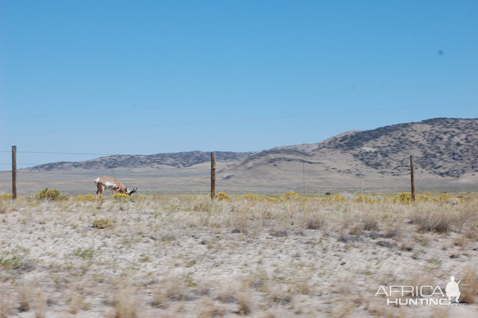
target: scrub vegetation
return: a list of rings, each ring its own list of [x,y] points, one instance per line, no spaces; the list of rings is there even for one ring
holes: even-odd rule
[[[107,198],[99,201],[90,196],[66,198],[53,190],[54,198],[39,196],[13,201],[5,196],[0,202],[0,317],[232,317],[239,316],[262,317],[449,317],[459,309],[470,317],[476,315],[478,307],[478,197],[472,196],[457,198],[446,195],[419,194],[417,202],[411,202],[409,193],[392,197],[353,195],[345,193],[320,197],[303,197],[292,191],[276,197],[261,197],[252,193],[235,197],[222,192],[213,202],[206,196],[143,196]],[[383,295],[375,296],[380,286],[404,286],[439,285],[444,292],[451,275],[463,280],[460,284],[462,305],[457,306],[388,306]]]

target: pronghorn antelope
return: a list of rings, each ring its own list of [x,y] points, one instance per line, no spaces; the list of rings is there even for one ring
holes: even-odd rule
[[[95,183],[97,187],[96,196],[97,199],[99,195],[101,198],[105,189],[112,190],[113,196],[116,191],[119,191],[119,193],[124,193],[130,195],[136,192],[137,188],[130,190],[121,183],[118,179],[110,177],[104,176],[102,176],[95,179]]]

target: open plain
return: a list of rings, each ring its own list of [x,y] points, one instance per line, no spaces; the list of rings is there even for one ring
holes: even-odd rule
[[[454,200],[421,201],[411,204],[382,199],[374,202],[346,200],[338,195],[333,200],[307,199],[288,194],[278,198],[259,198],[253,195],[232,199],[210,201],[207,197],[179,196],[159,196],[137,197],[132,200],[106,198],[102,201],[81,201],[77,200],[51,201],[32,199],[0,201],[0,317],[234,317],[238,316],[269,317],[477,317],[478,211],[478,199],[471,197]],[[390,286],[439,286],[444,292],[451,275],[462,278],[460,304],[448,305],[387,305],[387,300],[397,299],[377,293],[381,285],[388,291]],[[428,298],[430,290],[422,296],[403,294],[402,300]],[[434,293],[433,299],[444,298]]]

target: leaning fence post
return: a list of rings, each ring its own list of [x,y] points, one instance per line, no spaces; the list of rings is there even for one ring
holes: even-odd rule
[[[411,191],[412,201],[415,201],[416,199],[415,186],[414,169],[413,157],[414,156],[410,155],[410,159],[411,177]]]
[[[215,192],[216,174],[216,155],[215,153],[211,153],[211,200],[214,200],[215,196]]]
[[[16,153],[16,146],[12,146],[12,198],[13,200],[17,199],[17,172]]]

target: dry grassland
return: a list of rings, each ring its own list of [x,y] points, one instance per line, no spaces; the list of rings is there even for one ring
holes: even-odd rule
[[[458,205],[442,202],[426,202],[414,204],[300,201],[273,202],[239,201],[217,201],[211,204],[208,200],[189,197],[169,196],[130,201],[109,199],[99,202],[21,200],[0,202],[0,317],[101,317],[122,318],[147,317],[365,317],[478,317],[478,282],[477,275],[478,253],[478,200],[471,199]],[[375,296],[380,286],[421,285],[438,285],[444,290],[451,274],[460,278],[467,275],[460,285],[462,306],[387,306],[384,295]]]

